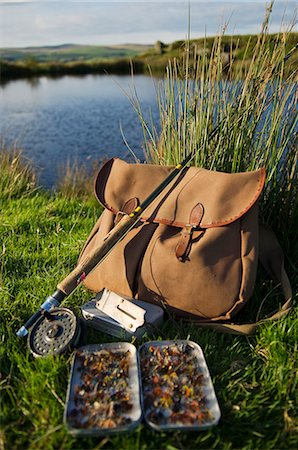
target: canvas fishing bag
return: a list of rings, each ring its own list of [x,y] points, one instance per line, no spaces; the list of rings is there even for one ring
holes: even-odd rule
[[[255,283],[259,257],[266,269],[275,281],[281,285],[286,301],[279,311],[271,315],[270,320],[281,317],[291,309],[291,288],[283,266],[283,255],[274,235],[270,230],[258,224],[258,200],[265,183],[265,170],[233,174],[211,171],[200,168],[191,167],[182,171],[145,211],[136,225],[95,269],[84,280],[86,287],[95,292],[107,288],[119,294],[162,305],[169,313],[199,322],[201,326],[212,326],[224,331],[245,334],[253,333],[259,323],[237,325],[229,323],[252,296]],[[95,247],[100,245],[107,234],[124,215],[132,212],[165,178],[172,171],[173,167],[144,164],[129,164],[119,159],[112,159],[103,166],[96,179],[95,188],[96,195],[104,210],[94,227],[81,253],[79,261],[83,261]]]

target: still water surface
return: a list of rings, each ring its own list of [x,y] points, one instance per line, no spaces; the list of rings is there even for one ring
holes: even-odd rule
[[[77,163],[91,166],[92,162],[115,156],[129,160],[133,159],[121,135],[121,126],[128,143],[140,160],[144,160],[144,154],[142,149],[143,135],[139,120],[125,92],[131,97],[130,91],[135,87],[141,103],[143,112],[147,118],[151,113],[154,122],[158,122],[155,86],[152,78],[143,75],[135,76],[133,82],[131,76],[98,76],[91,75],[82,77],[66,77],[55,79],[43,77],[36,80],[19,80],[0,86],[1,99],[0,112],[0,136],[8,144],[13,143],[23,149],[23,154],[32,161],[37,170],[40,184],[48,188],[53,187],[57,182],[59,170],[68,163]]]

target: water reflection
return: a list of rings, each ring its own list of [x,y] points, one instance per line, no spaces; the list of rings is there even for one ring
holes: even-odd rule
[[[30,87],[34,88],[38,88],[40,85],[40,78],[38,77],[31,77],[27,79],[26,80]]]
[[[40,183],[48,188],[56,184],[58,168],[67,163],[77,162],[91,167],[92,163],[104,158],[117,157],[134,159],[124,142],[121,132],[121,127],[129,145],[140,160],[145,160],[142,149],[143,133],[139,120],[126,94],[136,89],[141,102],[143,111],[148,118],[151,114],[154,121],[158,123],[158,115],[154,82],[149,76],[134,76],[134,80],[129,76],[107,76],[89,75],[80,77],[67,76],[54,79],[46,77],[14,81],[1,85],[0,94],[1,98],[0,113],[0,135],[7,142],[16,143],[23,148],[25,156],[32,160],[38,171]]]

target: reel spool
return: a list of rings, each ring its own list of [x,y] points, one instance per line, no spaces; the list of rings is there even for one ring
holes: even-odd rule
[[[73,312],[66,308],[52,308],[47,314],[40,317],[33,326],[30,331],[28,338],[28,345],[30,350],[34,357],[39,357],[44,356],[61,354],[76,346],[80,337],[81,329],[79,320]]]

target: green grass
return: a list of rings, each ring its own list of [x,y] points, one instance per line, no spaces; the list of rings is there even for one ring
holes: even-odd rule
[[[41,448],[97,448],[102,443],[104,448],[126,449],[181,448],[297,448],[297,422],[295,418],[295,394],[297,387],[297,312],[279,322],[264,326],[256,337],[244,338],[218,334],[209,330],[200,330],[190,325],[166,323],[162,331],[167,338],[189,338],[199,343],[204,350],[218,397],[223,418],[217,428],[200,433],[156,433],[141,425],[131,434],[122,434],[111,438],[75,439],[68,435],[62,423],[63,410],[70,367],[69,355],[35,360],[29,354],[25,342],[16,337],[15,332],[25,319],[37,309],[44,298],[53,291],[57,282],[62,279],[75,264],[79,252],[99,212],[99,207],[79,200],[50,195],[36,191],[26,198],[2,199],[0,232],[2,245],[1,260],[1,351],[1,417],[2,439],[6,449]],[[90,294],[81,289],[75,293],[67,303],[78,311],[79,306],[90,298]],[[89,332],[89,342],[108,342],[113,339],[98,332]]]
[[[1,221],[0,226],[1,251],[0,256],[0,313],[1,317],[0,378],[1,401],[0,416],[1,431],[0,444],[4,449],[78,449],[134,449],[235,448],[252,449],[297,448],[298,440],[297,430],[298,424],[295,408],[297,388],[297,350],[298,316],[297,311],[277,322],[264,325],[255,337],[242,337],[225,335],[180,322],[166,321],[161,330],[153,338],[185,338],[198,342],[204,351],[218,398],[222,415],[221,423],[212,429],[198,433],[184,432],[158,433],[141,424],[134,432],[110,437],[75,439],[68,434],[63,424],[63,413],[71,359],[69,355],[39,359],[35,360],[29,353],[26,341],[16,337],[16,331],[54,289],[57,283],[75,266],[79,252],[101,209],[92,199],[83,199],[73,193],[72,199],[60,194],[50,194],[34,187],[33,180],[28,184],[28,169],[24,169],[20,160],[15,154],[12,158],[17,159],[18,173],[7,162],[7,153],[2,151],[0,155],[1,173],[11,179],[11,189],[0,190]],[[262,275],[252,302],[251,315],[255,315],[262,299],[273,287]],[[79,313],[79,307],[91,298],[91,294],[80,287],[64,304]],[[102,333],[90,330],[85,337],[85,343],[108,342],[118,340]],[[280,302],[282,298],[271,296],[270,303]],[[13,178],[24,181],[22,190]],[[290,271],[291,281],[295,280],[295,272],[287,266]]]
[[[17,330],[75,265],[80,251],[101,209],[92,198],[84,195],[84,185],[76,192],[71,172],[59,194],[51,194],[36,188],[33,175],[17,153],[10,155],[2,149],[0,153],[0,306],[1,328],[0,367],[0,422],[1,426],[0,447],[8,449],[168,449],[216,448],[221,449],[294,449],[298,448],[297,373],[298,309],[277,322],[264,324],[255,336],[243,337],[221,334],[178,321],[166,320],[161,330],[152,338],[189,339],[197,341],[204,351],[220,405],[222,418],[218,426],[199,433],[185,432],[157,433],[142,424],[133,432],[110,437],[75,439],[69,435],[63,425],[63,412],[71,360],[70,355],[35,360],[30,355],[25,341],[16,337]],[[285,265],[297,300],[298,270],[297,253],[298,192],[297,171],[297,117],[294,113],[297,99],[291,100],[293,88],[297,87],[297,71],[284,78],[283,56],[286,52],[287,36],[271,48],[263,31],[257,40],[246,77],[237,90],[235,84],[223,83],[223,66],[220,57],[221,37],[214,43],[210,59],[202,52],[194,64],[190,52],[186,53],[186,59],[169,64],[164,82],[156,89],[159,104],[161,133],[157,133],[152,124],[145,122],[137,96],[131,100],[143,126],[148,159],[158,164],[179,162],[189,150],[195,151],[195,164],[209,169],[230,171],[249,170],[265,165],[267,169],[267,182],[261,205],[263,218],[273,226],[285,252]],[[239,318],[249,320],[255,319],[263,299],[262,316],[280,305],[283,297],[260,269],[254,296]],[[79,313],[80,306],[92,296],[80,287],[64,304]],[[95,331],[88,331],[84,342],[109,342],[115,339]],[[220,132],[211,143],[206,138],[215,123],[220,123]],[[262,114],[267,110],[266,127],[258,128]],[[274,88],[275,96],[268,98],[268,88]],[[243,73],[241,67],[235,69],[239,76]]]

